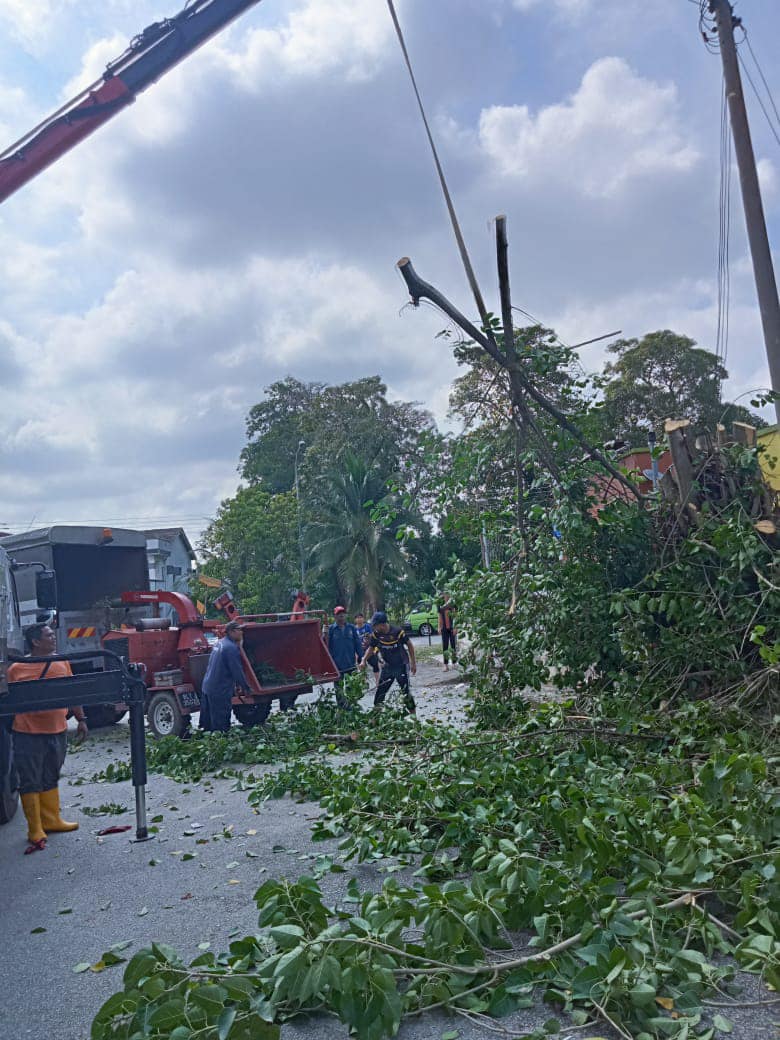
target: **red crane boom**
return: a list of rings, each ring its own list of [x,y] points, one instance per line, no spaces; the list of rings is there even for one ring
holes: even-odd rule
[[[232,21],[257,4],[260,0],[189,0],[184,8],[175,15],[150,25],[131,41],[125,52],[107,66],[102,78],[43,121],[0,155],[0,203],[127,106],[145,89]]]

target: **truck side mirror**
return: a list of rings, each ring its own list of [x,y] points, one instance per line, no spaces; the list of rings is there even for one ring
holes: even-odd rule
[[[50,570],[44,570],[36,573],[35,583],[36,591],[36,599],[39,608],[53,610],[57,608],[57,584],[55,571]]]

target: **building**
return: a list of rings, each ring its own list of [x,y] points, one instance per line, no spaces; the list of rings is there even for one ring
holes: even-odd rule
[[[149,585],[151,590],[166,590],[190,594],[190,579],[196,567],[196,558],[195,553],[184,530],[179,527],[176,528],[153,529],[145,531],[149,572]],[[170,608],[165,607],[160,609],[163,615],[170,614]]]
[[[651,454],[648,449],[633,449],[621,456],[616,462],[618,469],[626,471],[642,494],[649,494],[652,490],[652,465]],[[611,500],[618,499],[634,502],[634,497],[628,489],[607,473],[597,475],[593,478],[594,496],[598,501],[598,505],[594,507],[594,514]],[[657,458],[659,478],[673,465],[670,451],[664,450]]]

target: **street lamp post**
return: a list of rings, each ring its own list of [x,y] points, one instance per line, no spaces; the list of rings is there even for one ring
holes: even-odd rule
[[[294,465],[294,478],[296,498],[296,504],[298,535],[298,542],[301,591],[303,591],[305,584],[305,573],[303,547],[301,515],[300,491],[299,484],[299,474],[298,470],[299,456],[301,449],[306,447],[305,440],[300,440],[296,451]]]

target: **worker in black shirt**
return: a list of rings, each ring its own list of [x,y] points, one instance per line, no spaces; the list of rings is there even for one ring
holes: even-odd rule
[[[360,663],[360,668],[364,669],[369,658],[378,651],[383,662],[378,685],[374,697],[374,706],[379,707],[384,701],[386,694],[395,681],[404,695],[405,704],[409,713],[416,714],[416,706],[409,688],[409,670],[416,675],[416,662],[414,648],[407,635],[401,628],[389,624],[386,613],[379,611],[374,614],[371,620],[372,629],[363,658]]]

